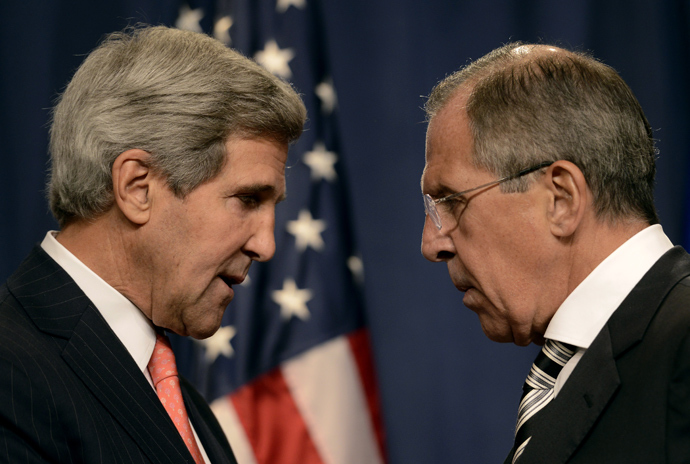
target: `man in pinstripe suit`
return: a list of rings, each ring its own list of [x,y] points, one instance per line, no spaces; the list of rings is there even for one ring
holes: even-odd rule
[[[653,197],[656,153],[652,130],[631,90],[613,69],[586,55],[551,46],[515,43],[499,48],[445,79],[432,92],[426,106],[429,119],[422,186],[427,213],[421,250],[428,260],[445,263],[455,287],[464,293],[463,303],[478,315],[483,331],[491,340],[527,345],[533,342],[545,346],[526,383],[513,449],[505,462],[509,464],[608,463],[690,463],[690,256],[682,248],[673,246],[658,223]]]
[[[54,109],[50,146],[51,157],[50,204],[61,231],[48,233],[0,290],[0,463],[182,463],[195,462],[157,396],[147,367],[158,333],[163,329],[197,338],[209,337],[218,329],[224,310],[233,297],[232,285],[242,283],[252,262],[270,260],[275,250],[273,231],[275,206],[285,195],[284,171],[288,144],[300,135],[305,118],[305,107],[291,87],[247,59],[205,35],[159,27],[147,27],[112,34],[83,62]],[[234,456],[215,418],[200,395],[182,378],[182,395],[204,463],[235,463]]]

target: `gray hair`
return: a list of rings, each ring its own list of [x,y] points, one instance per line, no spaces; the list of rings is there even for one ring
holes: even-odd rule
[[[254,62],[203,34],[157,26],[132,28],[110,34],[83,62],[54,108],[50,137],[51,170],[48,187],[51,210],[62,227],[73,219],[93,219],[109,209],[114,204],[111,169],[117,156],[128,149],[138,148],[150,153],[151,168],[163,175],[174,193],[181,198],[220,172],[226,159],[225,143],[230,136],[267,138],[283,143],[292,142],[301,135],[307,112],[300,98],[290,85],[269,73]]]
[[[461,87],[470,92],[465,108],[474,142],[473,163],[502,178],[545,161],[569,160],[581,169],[593,194],[596,216],[612,221],[633,218],[643,219],[652,224],[658,223],[653,196],[656,151],[652,130],[638,102],[621,77],[610,67],[585,54],[548,46],[511,43],[493,51],[446,78],[434,88],[425,105],[428,119],[433,118],[450,100]],[[525,191],[534,175],[504,183],[504,191]]]

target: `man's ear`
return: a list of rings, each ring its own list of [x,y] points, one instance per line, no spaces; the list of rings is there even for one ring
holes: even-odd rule
[[[581,170],[574,164],[568,161],[561,160],[554,163],[549,167],[545,176],[547,187],[552,194],[548,211],[551,231],[556,236],[562,238],[571,236],[575,232],[582,221],[591,197],[586,180]]]
[[[130,149],[120,154],[116,159],[113,165],[112,171],[113,191],[116,203],[123,215],[133,223],[139,225],[145,224],[149,220],[151,204],[150,191],[154,175],[149,166],[150,153],[139,149]]]

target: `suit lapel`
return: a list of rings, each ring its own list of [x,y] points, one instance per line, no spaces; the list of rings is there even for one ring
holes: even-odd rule
[[[69,275],[37,245],[7,282],[8,289],[20,303],[28,315],[40,330],[55,337],[56,341],[64,347],[64,341],[70,337],[84,310],[90,302]]]
[[[40,330],[52,336],[62,351],[62,357],[74,372],[105,408],[120,424],[153,463],[185,462],[194,463],[192,458],[157,396],[126,349],[90,301],[67,273],[37,246],[8,281],[8,288],[21,304]]]
[[[129,434],[151,461],[155,463],[182,462],[194,462],[179,434],[156,394],[124,347],[107,325],[95,308],[90,306],[84,313],[63,353],[63,357],[82,381]]]
[[[666,296],[679,281],[690,275],[690,256],[680,247],[674,247],[662,256],[640,281],[617,309],[584,355],[558,395],[549,406],[542,411],[533,437],[519,461],[520,464],[548,462],[558,464],[567,462],[615,395],[621,383],[615,360],[641,341],[650,323]]]
[[[552,403],[541,412],[532,438],[519,461],[521,463],[542,463],[559,464],[567,461],[594,424],[619,387],[620,380],[613,356],[608,331],[604,329],[590,347],[586,355],[581,359],[572,375]]]

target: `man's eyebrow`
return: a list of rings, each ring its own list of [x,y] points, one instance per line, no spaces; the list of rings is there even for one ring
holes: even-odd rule
[[[270,195],[275,194],[276,190],[274,186],[266,184],[252,184],[240,188],[239,190],[245,194],[264,195],[268,194]],[[287,193],[282,193],[277,200],[277,203],[284,201],[287,197]]]
[[[457,191],[444,184],[439,184],[441,185],[436,184],[429,188],[428,188],[426,193],[433,197],[443,197],[452,194],[456,193]],[[422,181],[422,188],[424,184]],[[422,189],[423,193],[424,191],[423,187]]]
[[[441,197],[447,196],[458,192],[458,191],[449,187],[445,185],[440,185],[438,187],[434,193],[438,196]]]

